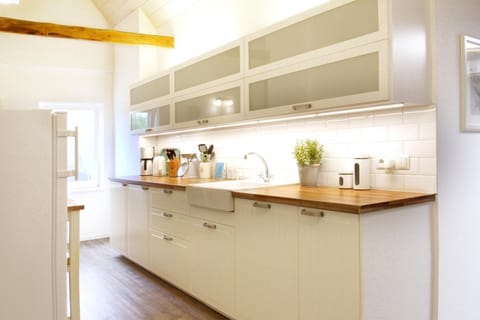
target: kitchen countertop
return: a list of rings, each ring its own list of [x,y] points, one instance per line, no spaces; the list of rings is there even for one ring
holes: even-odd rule
[[[305,187],[298,184],[287,184],[289,185],[272,186],[243,190],[232,191],[233,197],[238,198],[260,201],[265,201],[298,206],[360,214],[370,212],[427,202],[435,201],[437,195],[433,193],[426,193],[406,192],[379,190],[375,189],[365,190],[342,189],[331,187]],[[111,178],[110,180],[116,182],[160,188],[166,188],[178,190],[185,190],[186,186],[197,183],[220,181],[219,179],[182,178],[164,177],[142,176],[129,176],[125,177]]]

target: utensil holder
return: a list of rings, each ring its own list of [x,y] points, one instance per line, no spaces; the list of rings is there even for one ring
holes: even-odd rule
[[[167,162],[168,166],[168,176],[171,177],[177,177],[178,175],[178,170],[180,166],[180,161],[178,158],[174,158],[176,159],[170,160]]]
[[[200,178],[211,178],[212,174],[212,167],[210,162],[201,162],[199,166],[199,174]]]

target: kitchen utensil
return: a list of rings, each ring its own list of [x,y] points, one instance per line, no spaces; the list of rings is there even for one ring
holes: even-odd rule
[[[214,147],[214,146],[215,145],[211,144],[208,149],[207,152],[208,155],[212,154]]]
[[[202,153],[207,153],[208,149],[206,145],[204,144],[199,144],[198,146],[198,150]]]

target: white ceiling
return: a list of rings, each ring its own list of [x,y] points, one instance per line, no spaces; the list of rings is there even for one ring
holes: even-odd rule
[[[108,21],[112,27],[114,27],[129,15],[137,9],[142,9],[147,17],[150,19],[152,24],[158,29],[177,14],[183,10],[189,5],[198,0],[91,0],[93,2]]]

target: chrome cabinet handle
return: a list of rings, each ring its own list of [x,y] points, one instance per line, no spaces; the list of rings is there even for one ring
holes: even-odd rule
[[[172,194],[173,192],[173,190],[167,189],[163,189],[163,193],[166,194]]]
[[[209,120],[205,119],[203,120],[199,120],[196,122],[200,125],[208,124]]]
[[[216,229],[216,225],[214,224],[212,224],[205,222],[203,223],[203,227],[211,229]]]
[[[309,216],[314,217],[324,217],[325,214],[324,211],[310,211],[306,209],[302,209],[301,211],[301,215]]]
[[[254,202],[253,205],[253,207],[265,209],[271,209],[271,204],[264,203]]]
[[[298,105],[293,105],[292,108],[294,111],[301,111],[308,110],[312,108],[312,105],[310,104],[300,104]]]
[[[149,190],[149,187],[143,186],[142,185],[142,190],[146,191]]]
[[[164,211],[163,216],[167,218],[171,218],[174,216],[170,213],[165,212]]]
[[[126,183],[122,183],[122,187],[127,187],[129,185]]]
[[[163,235],[163,239],[167,241],[172,241],[173,239],[171,236]]]
[[[154,130],[152,128],[148,128],[144,130],[146,131],[144,132],[148,132],[146,133],[151,132]]]

